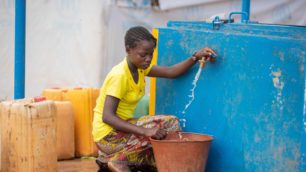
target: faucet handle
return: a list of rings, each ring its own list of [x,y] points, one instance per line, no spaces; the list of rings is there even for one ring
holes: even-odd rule
[[[203,68],[205,64],[208,60],[205,60],[205,58],[203,56],[200,61],[199,59],[200,67]]]

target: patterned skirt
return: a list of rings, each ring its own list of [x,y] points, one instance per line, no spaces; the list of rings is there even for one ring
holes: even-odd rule
[[[148,138],[144,136],[140,136],[128,133],[121,132],[114,130],[111,132],[98,142],[96,143],[99,148],[99,159],[102,163],[106,163],[110,161],[114,161],[127,164],[128,165],[144,165],[155,166],[155,161],[154,159],[152,147]],[[180,129],[179,120],[175,116],[165,115],[156,115],[152,116],[144,116],[138,119],[131,120],[127,121],[141,127],[150,128],[159,127],[164,129],[167,131],[179,131]]]

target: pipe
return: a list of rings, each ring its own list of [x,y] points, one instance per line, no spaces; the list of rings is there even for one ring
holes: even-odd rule
[[[14,99],[19,99],[24,98],[25,88],[25,33],[26,25],[25,21],[26,15],[26,0],[15,0],[15,56],[14,77]]]
[[[247,15],[242,15],[241,18],[241,22],[243,23],[247,23],[249,21],[250,11],[250,0],[242,0],[242,10],[240,11],[247,13]]]

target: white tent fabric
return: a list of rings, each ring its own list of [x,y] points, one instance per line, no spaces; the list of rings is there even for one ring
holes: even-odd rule
[[[140,3],[135,0],[93,0],[89,1],[83,0],[57,0],[53,1],[35,0],[27,0],[26,33],[26,81],[25,96],[30,97],[40,95],[43,89],[54,87],[100,87],[108,71],[125,56],[125,52],[123,38],[126,30],[130,27],[136,25],[142,25],[150,29],[154,27],[165,27],[168,20],[204,20],[216,14],[227,14],[233,11],[241,11],[241,0],[220,0],[216,1],[208,0],[173,1],[169,0],[159,0],[159,9],[154,8],[150,8],[149,0],[144,0]],[[14,90],[14,16],[15,7],[14,0],[0,0],[0,100],[13,98]],[[299,25],[306,25],[306,17],[303,12],[306,7],[306,1],[296,0],[283,0],[273,1],[259,0],[251,1],[251,20],[263,23]],[[145,8],[138,8],[143,4]],[[129,6],[123,4],[133,4]]]
[[[159,0],[159,8],[162,10],[168,10],[172,9],[188,7],[198,5],[212,3],[217,3],[219,1],[223,1],[221,0],[187,0],[189,1],[183,0]]]

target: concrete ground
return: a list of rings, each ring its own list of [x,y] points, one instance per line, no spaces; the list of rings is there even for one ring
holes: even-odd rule
[[[58,172],[97,172],[99,169],[94,159],[88,159],[90,160],[84,159],[86,160],[78,159],[73,159],[75,160],[70,160],[58,161]],[[155,168],[150,167],[146,166],[140,167],[131,166],[130,168],[132,172],[157,172]],[[108,170],[104,170],[102,171],[109,172],[109,170]]]
[[[98,171],[98,167],[95,161],[96,160],[89,160],[73,159],[75,160],[70,160],[58,161],[58,172],[96,172]]]

